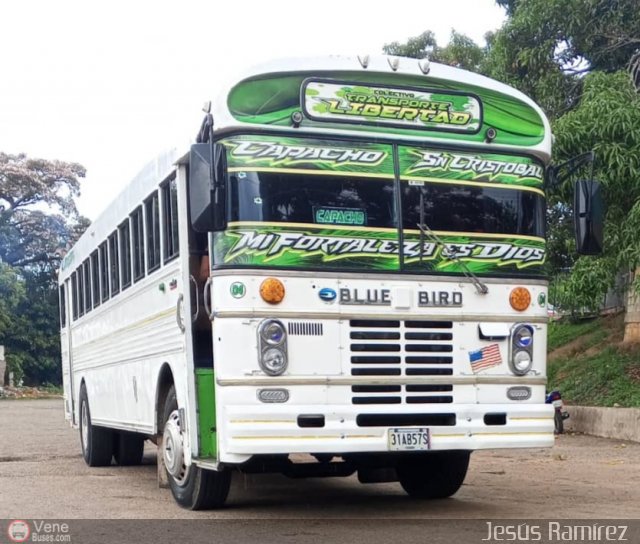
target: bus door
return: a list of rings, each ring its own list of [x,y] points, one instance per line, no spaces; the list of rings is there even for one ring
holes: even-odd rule
[[[65,414],[72,424],[76,425],[75,410],[73,363],[71,313],[72,305],[76,301],[72,301],[71,286],[71,282],[68,278],[60,290],[60,312],[61,328],[64,332],[61,336],[61,343],[62,373],[67,375],[67,379],[63,379],[65,404]]]
[[[195,232],[189,226],[189,266],[191,297],[191,304],[190,313],[191,317],[194,364],[195,368],[213,368],[213,348],[211,322],[206,309],[205,298],[208,294],[205,289],[210,273],[210,263],[208,247],[208,234]]]

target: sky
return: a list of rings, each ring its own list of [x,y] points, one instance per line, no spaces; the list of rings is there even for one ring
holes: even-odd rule
[[[149,160],[171,147],[185,148],[194,140],[201,121],[203,102],[214,99],[224,83],[258,62],[285,57],[299,57],[332,54],[380,54],[383,45],[393,41],[402,42],[429,29],[435,32],[439,45],[446,45],[453,27],[483,45],[485,32],[501,27],[505,13],[491,0],[407,0],[392,3],[335,1],[249,0],[218,2],[211,0],[137,0],[101,2],[70,0],[24,0],[0,2],[0,151],[81,163],[87,170],[78,204],[80,212],[93,220]]]

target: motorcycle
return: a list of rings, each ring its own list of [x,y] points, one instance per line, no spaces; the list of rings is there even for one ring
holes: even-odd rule
[[[555,411],[554,415],[555,433],[561,435],[564,431],[564,420],[570,417],[569,413],[564,408],[563,400],[559,391],[555,390],[550,392],[546,396],[545,403],[553,405]]]

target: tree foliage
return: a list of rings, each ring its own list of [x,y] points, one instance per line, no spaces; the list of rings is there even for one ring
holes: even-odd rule
[[[453,30],[448,44],[443,47],[438,46],[434,33],[428,30],[418,36],[410,38],[403,44],[396,41],[383,46],[383,52],[386,54],[420,59],[427,58],[432,61],[477,72],[484,57],[484,50],[468,37]]]
[[[56,273],[60,261],[66,250],[80,235],[88,225],[88,219],[79,216],[74,199],[80,194],[80,180],[85,174],[85,169],[80,164],[30,158],[23,154],[13,155],[0,153],[0,343],[6,346],[9,367],[19,379],[23,377],[27,383],[60,383],[60,362],[59,327]]]
[[[484,66],[488,75],[517,87],[538,102],[553,120],[574,107],[581,96],[583,79],[579,75],[595,71],[610,72],[628,68],[634,54],[640,46],[640,11],[637,0],[497,0],[499,4],[507,9],[508,18],[504,25],[490,40],[489,57]]]

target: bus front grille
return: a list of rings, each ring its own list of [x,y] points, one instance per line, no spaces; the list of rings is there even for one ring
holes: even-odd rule
[[[453,323],[449,321],[407,320],[351,320],[349,329],[351,376],[387,377],[392,376],[445,376],[453,374]],[[352,404],[420,404],[453,403],[453,385],[359,385],[352,387]]]

